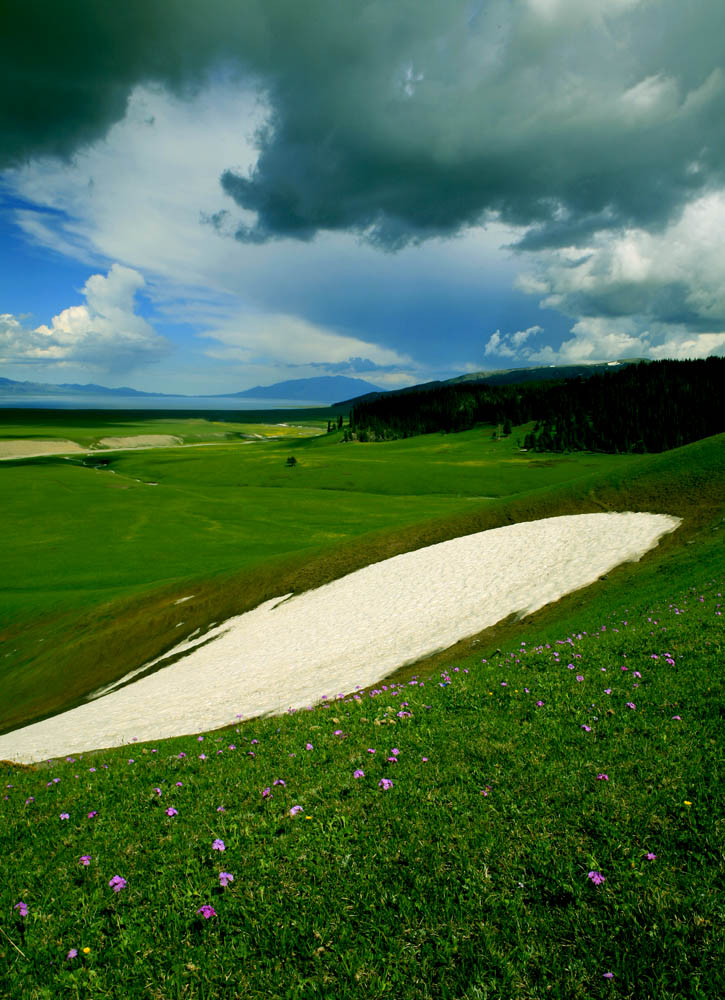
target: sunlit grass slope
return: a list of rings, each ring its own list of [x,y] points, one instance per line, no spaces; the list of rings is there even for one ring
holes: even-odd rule
[[[514,439],[492,442],[489,429],[457,435],[431,436],[377,445],[343,445],[336,434],[291,441],[114,453],[101,469],[59,458],[3,463],[0,469],[8,538],[2,552],[4,654],[0,663],[0,728],[7,729],[78,703],[84,696],[164,651],[188,633],[282,593],[306,589],[398,552],[495,525],[565,512],[631,508],[679,514],[687,521],[672,544],[684,544],[689,532],[721,502],[721,438],[662,456],[569,456],[543,459],[520,453]],[[180,609],[175,601],[193,595]],[[298,464],[286,465],[292,452]]]
[[[707,443],[643,464],[636,476],[606,477],[586,491],[556,492],[559,513],[606,498],[632,508],[660,490],[664,504],[693,510],[684,538],[589,591],[518,624],[509,639],[448,660],[430,679],[386,684],[308,711],[240,724],[231,730],[108,751],[36,768],[5,767],[0,821],[0,994],[37,1000],[61,996],[119,998],[320,998],[502,1000],[630,998],[711,1000],[724,994],[722,862],[722,616],[725,555],[715,505],[704,499],[705,470],[716,471],[717,452]],[[548,509],[531,497],[499,506],[499,519]]]
[[[6,728],[68,706],[173,644],[181,635],[280,593],[312,586],[371,561],[425,543],[416,526],[486,509],[489,498],[539,492],[555,485],[638,465],[637,457],[579,456],[545,460],[520,453],[514,438],[493,442],[489,428],[454,436],[436,436],[375,446],[343,444],[337,434],[187,448],[107,453],[97,468],[81,457],[39,459],[0,463],[0,480],[7,533],[2,555],[0,628],[6,651],[0,663],[0,727]],[[112,414],[106,427],[89,415],[72,415],[49,426],[68,436],[75,418],[95,435],[153,431],[155,421],[121,422]],[[452,528],[435,529],[446,537],[469,530],[455,522]],[[194,593],[180,615],[174,600]],[[166,431],[180,430],[176,422],[161,423]],[[47,434],[42,424],[35,423],[39,436]]]

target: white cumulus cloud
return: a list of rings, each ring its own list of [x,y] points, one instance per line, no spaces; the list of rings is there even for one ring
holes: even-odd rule
[[[533,255],[536,272],[522,275],[516,283],[521,290],[539,297],[541,306],[556,309],[575,320],[569,337],[556,349],[547,344],[534,351],[526,342],[518,349],[511,339],[490,341],[492,352],[516,357],[529,362],[559,363],[606,360],[636,356],[655,358],[696,358],[725,353],[725,283],[722,276],[725,257],[725,192],[713,192],[689,203],[677,220],[660,231],[630,228],[614,233],[602,233],[587,246],[545,250]]]
[[[493,355],[510,358],[526,358],[533,353],[531,348],[525,346],[527,341],[532,337],[543,332],[543,327],[535,325],[523,330],[501,334],[501,330],[496,330],[490,337],[485,346],[484,353],[488,356]]]
[[[17,317],[7,314],[0,316],[0,360],[7,364],[37,363],[86,366],[109,372],[125,372],[161,358],[169,352],[170,346],[135,309],[135,295],[146,284],[139,271],[115,263],[106,276],[94,273],[84,285],[85,303],[68,307],[52,318],[50,324],[42,324],[32,329],[26,328]]]

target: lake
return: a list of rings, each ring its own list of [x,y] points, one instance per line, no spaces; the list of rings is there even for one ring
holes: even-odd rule
[[[237,411],[323,408],[332,405],[327,402],[245,397],[241,398],[229,398],[194,396],[125,396],[82,394],[70,394],[54,395],[14,395],[0,396],[0,408],[86,409],[99,410],[224,410]]]

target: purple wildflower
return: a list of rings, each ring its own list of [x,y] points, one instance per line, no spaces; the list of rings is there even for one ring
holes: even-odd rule
[[[60,814],[60,819],[63,820],[68,820],[69,818],[69,814],[70,813],[64,812]]]
[[[302,805],[295,805],[290,808],[289,815],[293,817],[304,811]]]
[[[234,877],[233,874],[226,872],[222,872],[218,874],[221,887],[226,887],[229,883],[234,881]]]
[[[597,776],[597,780],[601,780],[608,781],[609,779],[607,774],[605,773],[598,773]]]
[[[71,960],[77,957],[78,953],[77,949],[76,948],[72,948],[68,951],[67,956],[66,955],[67,960]]]
[[[203,918],[207,920],[216,915],[216,911],[214,909],[211,905],[205,904],[196,911],[198,915],[202,916]]]
[[[658,857],[657,856],[656,854],[652,852],[648,852],[646,855],[646,859],[649,860],[654,860]]]
[[[354,779],[360,779],[365,777],[365,772],[361,769],[356,769],[353,774]]]
[[[588,873],[587,878],[591,880],[594,885],[599,885],[605,881],[605,877],[603,876],[601,872],[595,870]]]
[[[381,778],[377,785],[384,790],[388,790],[392,788],[393,784],[392,780],[385,778]]]
[[[87,855],[82,855],[79,860],[79,864],[83,866],[89,866],[91,862],[91,856]]]
[[[111,889],[116,893],[118,893],[122,890],[126,888],[127,884],[126,879],[118,875],[114,875],[110,880],[108,884]]]
[[[178,815],[178,811],[174,807],[170,807],[165,810],[167,816],[172,817]]]
[[[28,913],[28,906],[23,900],[15,904],[14,909],[18,911],[21,917],[26,917]]]
[[[213,842],[212,847],[213,850],[224,852],[226,848],[224,842],[220,839],[216,838]]]

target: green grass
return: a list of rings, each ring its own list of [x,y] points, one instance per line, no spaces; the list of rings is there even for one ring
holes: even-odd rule
[[[341,445],[335,436],[221,447],[117,453],[103,471],[55,459],[0,465],[7,542],[3,549],[4,653],[0,670],[0,708],[7,727],[81,701],[86,691],[179,640],[177,597],[196,594],[182,606],[186,633],[282,592],[309,588],[379,559],[471,531],[560,513],[636,509],[678,514],[684,523],[647,556],[521,621],[509,620],[364,692],[303,712],[250,721],[223,731],[105,751],[31,768],[5,764],[0,813],[0,997],[14,998],[300,998],[562,1000],[712,1000],[723,995],[722,656],[723,528],[723,436],[657,456],[578,456],[536,461],[483,431],[374,445]],[[108,884],[116,875],[127,883],[117,895]],[[95,423],[93,434],[121,433]]]
[[[488,428],[457,435],[436,435],[377,445],[342,444],[338,433],[198,447],[117,452],[103,456],[108,466],[92,467],[81,457],[52,457],[0,463],[0,482],[7,533],[1,557],[0,637],[7,651],[0,661],[0,731],[76,704],[90,691],[121,676],[178,642],[180,620],[189,631],[246,609],[281,592],[305,589],[397,552],[500,522],[510,517],[499,505],[514,498],[534,497],[532,517],[565,501],[547,499],[552,488],[573,489],[580,499],[586,483],[646,466],[646,457],[589,455],[543,458],[520,453],[514,438],[493,442]],[[104,425],[98,415],[63,413],[46,425],[23,414],[4,428],[23,437],[31,425],[39,438],[56,434],[87,441],[129,433],[181,433],[177,418],[132,419],[111,414]],[[181,617],[173,601],[193,593]],[[217,433],[212,422],[193,431],[199,436]],[[298,459],[295,468],[285,465],[290,453]]]
[[[325,430],[327,423],[318,410],[241,412],[229,411],[207,416],[201,413],[179,413],[159,411],[119,411],[0,409],[0,441],[16,439],[71,440],[83,447],[94,447],[103,437],[123,437],[147,434],[170,435],[182,438],[185,443],[216,443],[254,435],[282,437],[298,436],[301,430],[306,434]]]
[[[663,564],[647,559],[627,577],[606,581],[587,602],[564,602],[519,623],[509,641],[462,655],[422,683],[388,683],[314,710],[250,722],[234,729],[113,750],[36,768],[6,767],[0,826],[0,978],[8,997],[201,998],[514,998],[631,998],[712,1000],[723,995],[722,807],[722,623],[723,543],[715,519],[702,519],[690,545],[672,546]],[[127,882],[117,895],[108,884],[115,875]],[[606,879],[598,886],[587,876],[596,870]],[[216,912],[206,920],[198,911],[205,905]],[[223,889],[219,872],[235,877]]]

